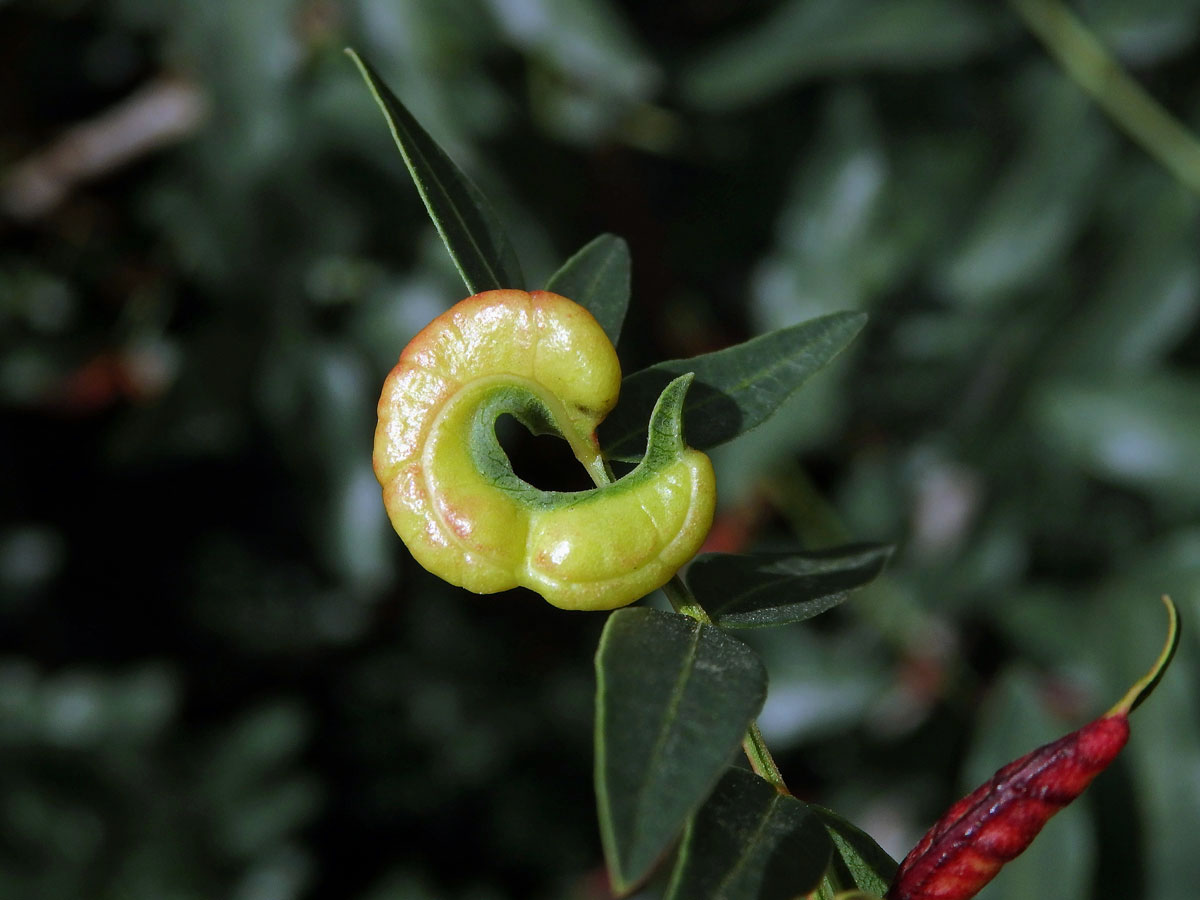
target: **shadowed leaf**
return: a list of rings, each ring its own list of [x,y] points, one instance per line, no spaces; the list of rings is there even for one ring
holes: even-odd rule
[[[743,900],[792,900],[815,889],[827,869],[834,848],[820,818],[805,804],[781,793],[764,780],[745,770],[731,768],[725,773],[712,795],[689,824],[668,891],[666,900]]]
[[[724,627],[756,627],[799,622],[823,613],[844,601],[851,591],[871,582],[882,570],[893,550],[889,545],[863,544],[813,552],[748,555],[707,554],[698,558],[689,570],[688,582],[697,598],[717,623]]]
[[[697,374],[684,410],[685,438],[691,446],[702,450],[724,443],[762,423],[800,386],[841,352],[865,324],[866,314],[843,312],[820,317],[769,333],[723,350],[687,359],[665,361],[624,378],[619,405],[600,427],[601,444],[612,459],[637,460],[645,448],[647,419],[662,389],[677,376],[690,371]]]
[[[620,610],[609,616],[596,657],[597,685],[595,749],[595,780],[601,832],[613,890],[624,895],[648,876],[720,777],[766,695],[766,671],[753,650],[717,629],[676,614],[639,608]]]

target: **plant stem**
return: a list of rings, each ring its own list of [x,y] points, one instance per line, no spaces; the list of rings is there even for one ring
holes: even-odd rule
[[[756,721],[752,721],[742,742],[743,750],[749,761],[755,773],[773,785],[780,794],[790,796],[790,792],[787,788],[780,771],[766,744]]]
[[[1128,135],[1184,185],[1200,195],[1200,142],[1188,128],[1163,108],[1121,65],[1086,26],[1059,0],[1010,0],[1012,7],[1081,88],[1087,92]]]
[[[743,750],[753,770],[757,775],[773,785],[780,794],[790,796],[790,792],[787,788],[780,771],[764,740],[756,721],[752,721],[742,742]],[[707,625],[713,625],[713,621],[678,575],[674,575],[662,588],[676,612]]]
[[[676,612],[690,617],[706,625],[714,625],[712,620],[680,577],[676,573],[663,587],[664,592]]]

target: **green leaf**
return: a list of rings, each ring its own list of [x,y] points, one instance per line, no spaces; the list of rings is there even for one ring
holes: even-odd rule
[[[647,877],[717,782],[766,695],[766,670],[752,649],[718,629],[672,613],[638,608],[618,610],[609,617],[596,655],[597,683],[595,750],[595,779],[601,834],[611,882],[617,894],[626,894]]]
[[[1171,181],[1139,170],[1137,176],[1126,177],[1121,201],[1116,200],[1120,225],[1135,220],[1139,224],[1114,246],[1109,265],[1097,272],[1088,302],[1055,332],[1054,345],[1046,349],[1045,360],[1057,371],[1073,376],[1110,377],[1117,372],[1132,374],[1159,366],[1177,346],[1185,342],[1200,317],[1200,258],[1196,253],[1198,233],[1194,198]]]
[[[1094,186],[1112,155],[1113,139],[1106,123],[1087,97],[1058,73],[1039,64],[1015,84],[1016,106],[1028,109],[1029,131],[1013,161],[994,177],[994,186],[972,216],[970,225],[963,230],[958,246],[943,258],[939,277],[947,298],[965,305],[987,306],[1007,300],[1061,264],[1080,228],[1086,224],[1095,195]]]
[[[691,371],[697,375],[684,409],[685,435],[689,445],[703,450],[728,441],[762,423],[813,374],[825,366],[845,348],[867,321],[864,313],[839,312],[777,330],[723,350],[688,359],[665,361],[624,378],[619,405],[600,427],[601,444],[611,458],[634,461],[640,457],[646,443],[646,421],[663,388],[678,375]]]
[[[1085,12],[1088,24],[1103,43],[1111,47],[1116,56],[1136,64],[1140,68],[1157,61],[1185,53],[1195,39],[1200,23],[1200,5],[1194,0],[1147,0],[1134,4],[1121,0],[1089,0]]]
[[[704,56],[685,73],[683,87],[691,102],[710,109],[726,109],[754,102],[822,74],[862,69],[929,68],[960,62],[995,48],[995,15],[983,7],[951,0],[793,0],[775,5],[769,15]]]
[[[630,297],[631,263],[628,246],[624,240],[612,234],[603,234],[588,243],[569,259],[549,280],[546,289],[571,299],[588,309],[597,320],[613,344],[618,342]]]
[[[524,280],[518,259],[492,208],[482,193],[445,153],[385,84],[375,70],[353,50],[347,49],[347,53],[357,65],[385,116],[400,152],[433,222],[471,294],[493,289],[524,287]]]
[[[523,0],[519,3],[488,3],[488,18],[494,18],[509,40],[539,62],[537,66],[554,69],[560,90],[570,89],[611,98],[642,99],[662,80],[658,67],[638,36],[638,28],[630,22],[619,6],[609,0]]]
[[[1200,456],[1200,380],[1192,375],[1163,370],[1153,375],[1103,383],[1065,381],[1045,383],[1034,397],[1034,421],[1047,445],[1096,476],[1147,492],[1170,503],[1193,509],[1200,498],[1200,471],[1194,463]]]
[[[732,767],[724,774],[713,794],[690,822],[665,900],[792,900],[815,889],[826,872],[834,847],[821,820],[806,804],[782,794],[764,780],[747,771]]]
[[[839,890],[855,888],[878,897],[884,896],[898,869],[896,861],[867,834],[845,819],[829,810],[811,804],[810,809],[823,821],[833,841],[835,851],[831,873],[839,883]]]
[[[762,273],[752,281],[751,319],[763,330],[788,326],[812,317],[839,310],[867,308],[874,295],[895,285],[900,266],[912,264],[914,228],[897,226],[893,195],[901,187],[872,99],[862,86],[832,88],[820,116],[814,141],[807,148],[786,192],[775,226],[775,247],[761,263]]]
[[[881,572],[893,549],[888,545],[862,544],[812,552],[749,555],[709,554],[699,557],[689,570],[688,582],[697,598],[717,624],[723,627],[755,627],[793,623],[814,617],[842,603],[852,591],[870,582]]]

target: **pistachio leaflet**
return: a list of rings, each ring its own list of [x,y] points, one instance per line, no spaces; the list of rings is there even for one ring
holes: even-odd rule
[[[614,483],[596,442],[595,427],[616,404],[621,373],[613,346],[590,313],[564,296],[542,291],[495,290],[468,297],[437,318],[412,340],[385,381],[378,411],[373,463],[392,525],[418,561],[433,574],[479,594],[526,586],[560,608],[603,610],[627,605],[665,583],[697,550],[712,524],[716,482],[707,456],[683,445],[681,407],[692,376],[682,376],[667,386],[654,409],[645,459],[631,472]],[[518,478],[495,435],[495,422],[501,414],[510,414],[534,432],[563,435],[598,487],[575,493],[543,491]]]

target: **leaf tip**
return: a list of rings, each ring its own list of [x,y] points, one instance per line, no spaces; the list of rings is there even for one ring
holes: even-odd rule
[[[350,46],[345,46],[343,51],[356,67],[376,101],[384,112],[385,117],[390,119],[384,99],[381,95],[377,82],[377,75],[369,63],[360,55],[356,49]]]
[[[1181,631],[1180,619],[1177,606],[1169,596],[1165,594],[1161,598],[1168,614],[1168,625],[1167,634],[1163,647],[1154,663],[1144,676],[1134,683],[1118,703],[1106,713],[1106,717],[1119,716],[1127,716],[1143,702],[1153,691],[1161,680],[1174,656],[1179,644]]]
[[[348,45],[343,48],[343,53],[365,74],[367,70],[367,64],[363,58],[354,47]]]

